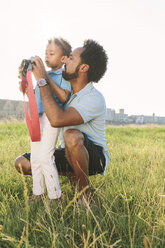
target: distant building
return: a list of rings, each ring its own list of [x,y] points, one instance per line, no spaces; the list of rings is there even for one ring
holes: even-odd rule
[[[19,101],[11,100],[0,99],[0,119],[14,119],[23,120],[25,118],[24,111],[24,105],[23,101]]]
[[[165,124],[165,117],[159,117],[154,114],[152,116],[138,115],[134,115],[128,116],[128,115],[124,113],[124,109],[119,109],[119,113],[116,113],[115,110],[110,110],[112,109],[107,108],[106,121],[107,124],[112,124],[116,125],[123,124],[121,125],[128,124]]]
[[[115,114],[115,110],[108,108],[107,107],[106,116],[106,123],[107,121],[109,125],[110,124],[114,122],[116,113]]]
[[[154,116],[156,115],[154,113],[152,116],[138,115],[134,115],[128,116],[128,114],[125,114],[124,109],[119,109],[119,113],[115,113],[117,112],[113,109],[107,108],[106,115],[106,124],[120,125],[131,124],[165,124],[165,117]],[[13,119],[24,120],[25,117],[24,112],[24,103],[23,101],[9,100],[0,99],[0,119]]]

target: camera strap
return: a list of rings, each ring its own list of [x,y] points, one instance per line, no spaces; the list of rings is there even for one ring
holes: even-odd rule
[[[39,140],[41,139],[40,126],[39,115],[36,100],[35,95],[33,90],[32,77],[32,71],[30,70],[28,70],[25,79],[24,77],[21,83],[22,85],[22,89],[24,97],[24,107],[26,123],[28,128],[32,143],[33,142],[41,141]],[[30,115],[29,115],[25,100],[25,91],[27,83],[28,83],[28,91],[29,105],[29,109]]]

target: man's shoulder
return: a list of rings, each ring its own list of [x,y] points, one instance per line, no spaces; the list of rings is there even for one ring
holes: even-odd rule
[[[100,98],[104,99],[104,97],[102,93],[97,89],[94,87],[93,86],[93,91],[96,96]]]
[[[105,100],[105,99],[102,93],[97,89],[93,86],[88,92],[85,92],[87,93],[83,96],[91,102],[94,102],[92,101],[96,102],[100,102],[98,103],[103,102],[104,104]]]
[[[105,109],[106,107],[105,100],[103,94],[94,87],[91,87],[90,89],[86,91],[79,95],[78,94],[78,99],[76,101],[76,105],[78,105],[82,109],[88,112],[88,111],[91,112],[91,111],[94,112],[98,111],[99,112]]]
[[[96,89],[92,83],[88,83],[90,84],[88,85],[82,90],[78,93],[78,96],[81,97],[94,97],[92,98],[97,97],[104,99],[104,97],[102,93],[98,90]]]

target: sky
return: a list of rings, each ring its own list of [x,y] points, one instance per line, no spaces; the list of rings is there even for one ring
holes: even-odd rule
[[[44,61],[45,49],[47,44],[47,40],[53,37],[62,37],[70,42],[73,48],[82,46],[85,39],[91,39],[95,40],[103,46],[107,53],[109,58],[108,67],[106,74],[95,86],[105,97],[107,108],[114,109],[117,113],[122,107],[128,115],[141,114],[148,115],[165,116],[165,14],[165,0],[159,0],[64,0],[60,1],[54,0],[1,0],[0,3],[0,72],[0,99],[23,100],[22,94],[18,88],[18,67],[23,59],[27,59],[38,54]]]

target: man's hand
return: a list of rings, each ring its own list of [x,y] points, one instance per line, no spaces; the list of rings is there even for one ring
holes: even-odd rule
[[[37,81],[41,78],[45,78],[45,79],[47,78],[47,74],[43,63],[41,58],[37,56],[36,56],[34,60],[32,61],[33,71],[32,69],[35,78]]]

